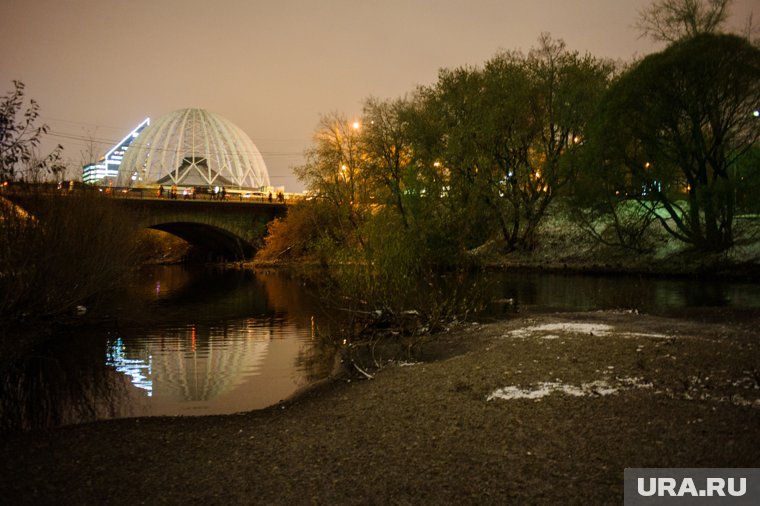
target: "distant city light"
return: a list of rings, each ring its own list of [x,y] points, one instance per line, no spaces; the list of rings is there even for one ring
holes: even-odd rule
[[[146,118],[134,129],[122,139],[119,143],[114,146],[97,162],[88,164],[83,167],[83,182],[90,184],[94,184],[103,183],[106,178],[114,179],[118,174],[119,167],[129,146],[150,123],[150,118]]]

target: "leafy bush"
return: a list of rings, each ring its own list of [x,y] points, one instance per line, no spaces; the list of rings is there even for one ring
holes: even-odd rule
[[[340,235],[338,222],[335,210],[323,202],[307,201],[288,206],[287,218],[278,218],[269,223],[267,234],[264,241],[264,247],[258,251],[255,258],[257,262],[309,261],[326,262],[326,256],[332,254],[332,245]]]

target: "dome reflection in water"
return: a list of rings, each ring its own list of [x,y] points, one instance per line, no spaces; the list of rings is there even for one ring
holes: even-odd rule
[[[317,361],[304,359],[313,351],[311,316],[318,309],[299,280],[282,273],[274,274],[224,270],[186,270],[175,266],[145,271],[135,287],[149,302],[144,310],[155,324],[130,326],[106,341],[106,364],[124,376],[130,383],[128,404],[132,415],[188,415],[232,413],[265,407],[278,402],[323,373]],[[128,313],[136,308],[125,308]]]
[[[231,413],[271,405],[288,396],[306,380],[296,366],[298,356],[310,342],[310,330],[278,318],[273,320],[230,320],[221,325],[194,325],[146,330],[130,337],[118,336],[107,343],[106,364],[128,377],[133,387],[130,391],[134,414],[159,415],[174,415],[216,413]]]

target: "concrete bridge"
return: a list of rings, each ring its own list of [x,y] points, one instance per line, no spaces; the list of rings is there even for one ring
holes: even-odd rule
[[[208,195],[201,195],[196,198],[178,198],[158,197],[154,191],[131,191],[112,189],[103,196],[122,212],[134,218],[140,227],[165,231],[183,239],[197,248],[208,259],[242,260],[249,258],[262,246],[268,223],[274,219],[285,215],[287,206],[284,200],[270,199],[245,193],[227,195],[225,200],[213,199]],[[1,194],[34,214],[35,203],[48,196],[56,194],[74,198],[83,192],[93,192],[99,189],[76,189],[72,191],[62,188],[27,188],[4,189]]]
[[[179,199],[175,200],[151,198],[147,199],[123,198],[114,197],[113,202],[135,217],[141,227],[165,231],[181,238],[199,249],[210,258],[222,258],[230,260],[240,260],[252,257],[256,250],[262,246],[268,223],[277,217],[284,216],[286,212],[286,205],[282,203],[235,201]]]

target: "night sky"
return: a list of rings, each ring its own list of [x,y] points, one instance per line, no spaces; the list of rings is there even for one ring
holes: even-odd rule
[[[365,97],[396,98],[435,81],[439,68],[481,64],[501,49],[530,49],[543,31],[566,41],[568,48],[628,62],[662,47],[640,37],[634,26],[639,12],[650,0],[297,0],[260,1],[252,0],[0,0],[0,95],[12,90],[12,79],[25,81],[27,96],[40,102],[42,120],[52,128],[48,144],[63,143],[65,158],[80,166],[89,138],[98,142],[98,157],[146,117],[156,118],[177,108],[200,107],[219,114],[241,127],[259,148],[268,166],[272,184],[293,192],[303,189],[290,170],[301,162],[320,114],[338,111],[350,117],[359,115]],[[728,27],[741,32],[751,11],[760,16],[758,0],[735,0]]]

